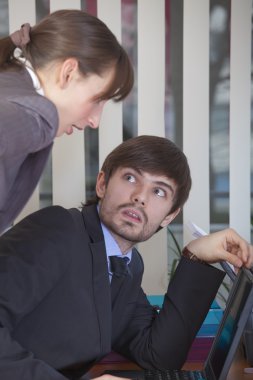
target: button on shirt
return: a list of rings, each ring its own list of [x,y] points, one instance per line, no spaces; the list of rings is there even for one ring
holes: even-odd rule
[[[119,247],[117,243],[113,237],[110,232],[105,225],[101,222],[105,243],[107,258],[107,259],[109,278],[111,282],[112,274],[110,266],[110,261],[109,256],[127,257],[129,260],[128,264],[130,263],[132,255],[132,250],[123,255],[122,254]]]

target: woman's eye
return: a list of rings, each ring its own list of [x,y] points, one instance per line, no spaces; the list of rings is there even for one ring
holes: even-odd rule
[[[135,182],[135,177],[132,175],[129,174],[127,175],[126,176],[127,181],[131,182]]]
[[[154,191],[156,195],[160,196],[161,197],[165,197],[166,194],[164,190],[157,188],[158,189],[154,189],[156,190]]]

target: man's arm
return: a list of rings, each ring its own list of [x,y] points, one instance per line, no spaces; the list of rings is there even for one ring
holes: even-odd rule
[[[201,326],[219,287],[225,273],[207,264],[225,260],[238,267],[243,265],[249,267],[253,264],[253,248],[233,230],[228,229],[195,240],[187,245],[190,254],[189,258],[182,258],[166,294],[161,312],[153,320],[148,304],[140,298],[137,303],[135,314],[116,348],[122,353],[133,358],[142,366],[146,368],[178,368],[182,367],[195,336]]]
[[[224,276],[224,272],[208,265],[194,262],[186,258],[182,258],[172,279],[165,294],[163,306],[159,314],[155,315],[143,292],[141,290],[136,306],[135,312],[131,321],[126,330],[115,346],[114,349],[134,360],[141,366],[145,368],[173,369],[182,367],[186,359],[189,350],[198,331],[201,326],[215,296],[222,280]]]

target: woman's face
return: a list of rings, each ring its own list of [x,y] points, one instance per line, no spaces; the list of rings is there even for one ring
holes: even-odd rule
[[[58,72],[58,76],[54,76],[54,80],[50,84],[49,80],[44,87],[45,95],[54,103],[57,109],[59,118],[59,127],[56,136],[60,136],[65,133],[69,135],[72,134],[74,129],[83,130],[88,126],[92,128],[98,128],[103,108],[106,102],[105,100],[101,101],[97,100],[102,93],[107,89],[113,79],[115,71],[113,67],[105,72],[101,77],[95,74],[90,74],[84,78],[79,72],[78,67],[79,66],[74,64],[76,60],[70,59],[62,63],[67,67],[62,67]]]

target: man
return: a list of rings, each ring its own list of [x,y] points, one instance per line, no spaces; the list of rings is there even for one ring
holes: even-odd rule
[[[239,268],[243,265],[251,267],[253,259],[252,248],[232,230],[225,230],[191,242],[187,247],[165,295],[163,308],[158,315],[150,305],[141,287],[143,271],[143,260],[133,245],[149,238],[161,228],[166,227],[176,216],[187,199],[191,185],[190,171],[184,154],[169,140],[153,136],[140,136],[122,143],[107,157],[98,176],[96,186],[97,202],[83,207],[82,212],[75,209],[69,210],[56,206],[41,210],[27,217],[0,238],[0,375],[4,380],[50,380],[77,379],[95,363],[112,350],[119,352],[145,368],[179,368],[184,364],[188,351],[224,276],[223,272],[207,264],[225,259]],[[122,277],[112,276],[111,255],[119,256],[122,264],[124,256],[129,262]]]

